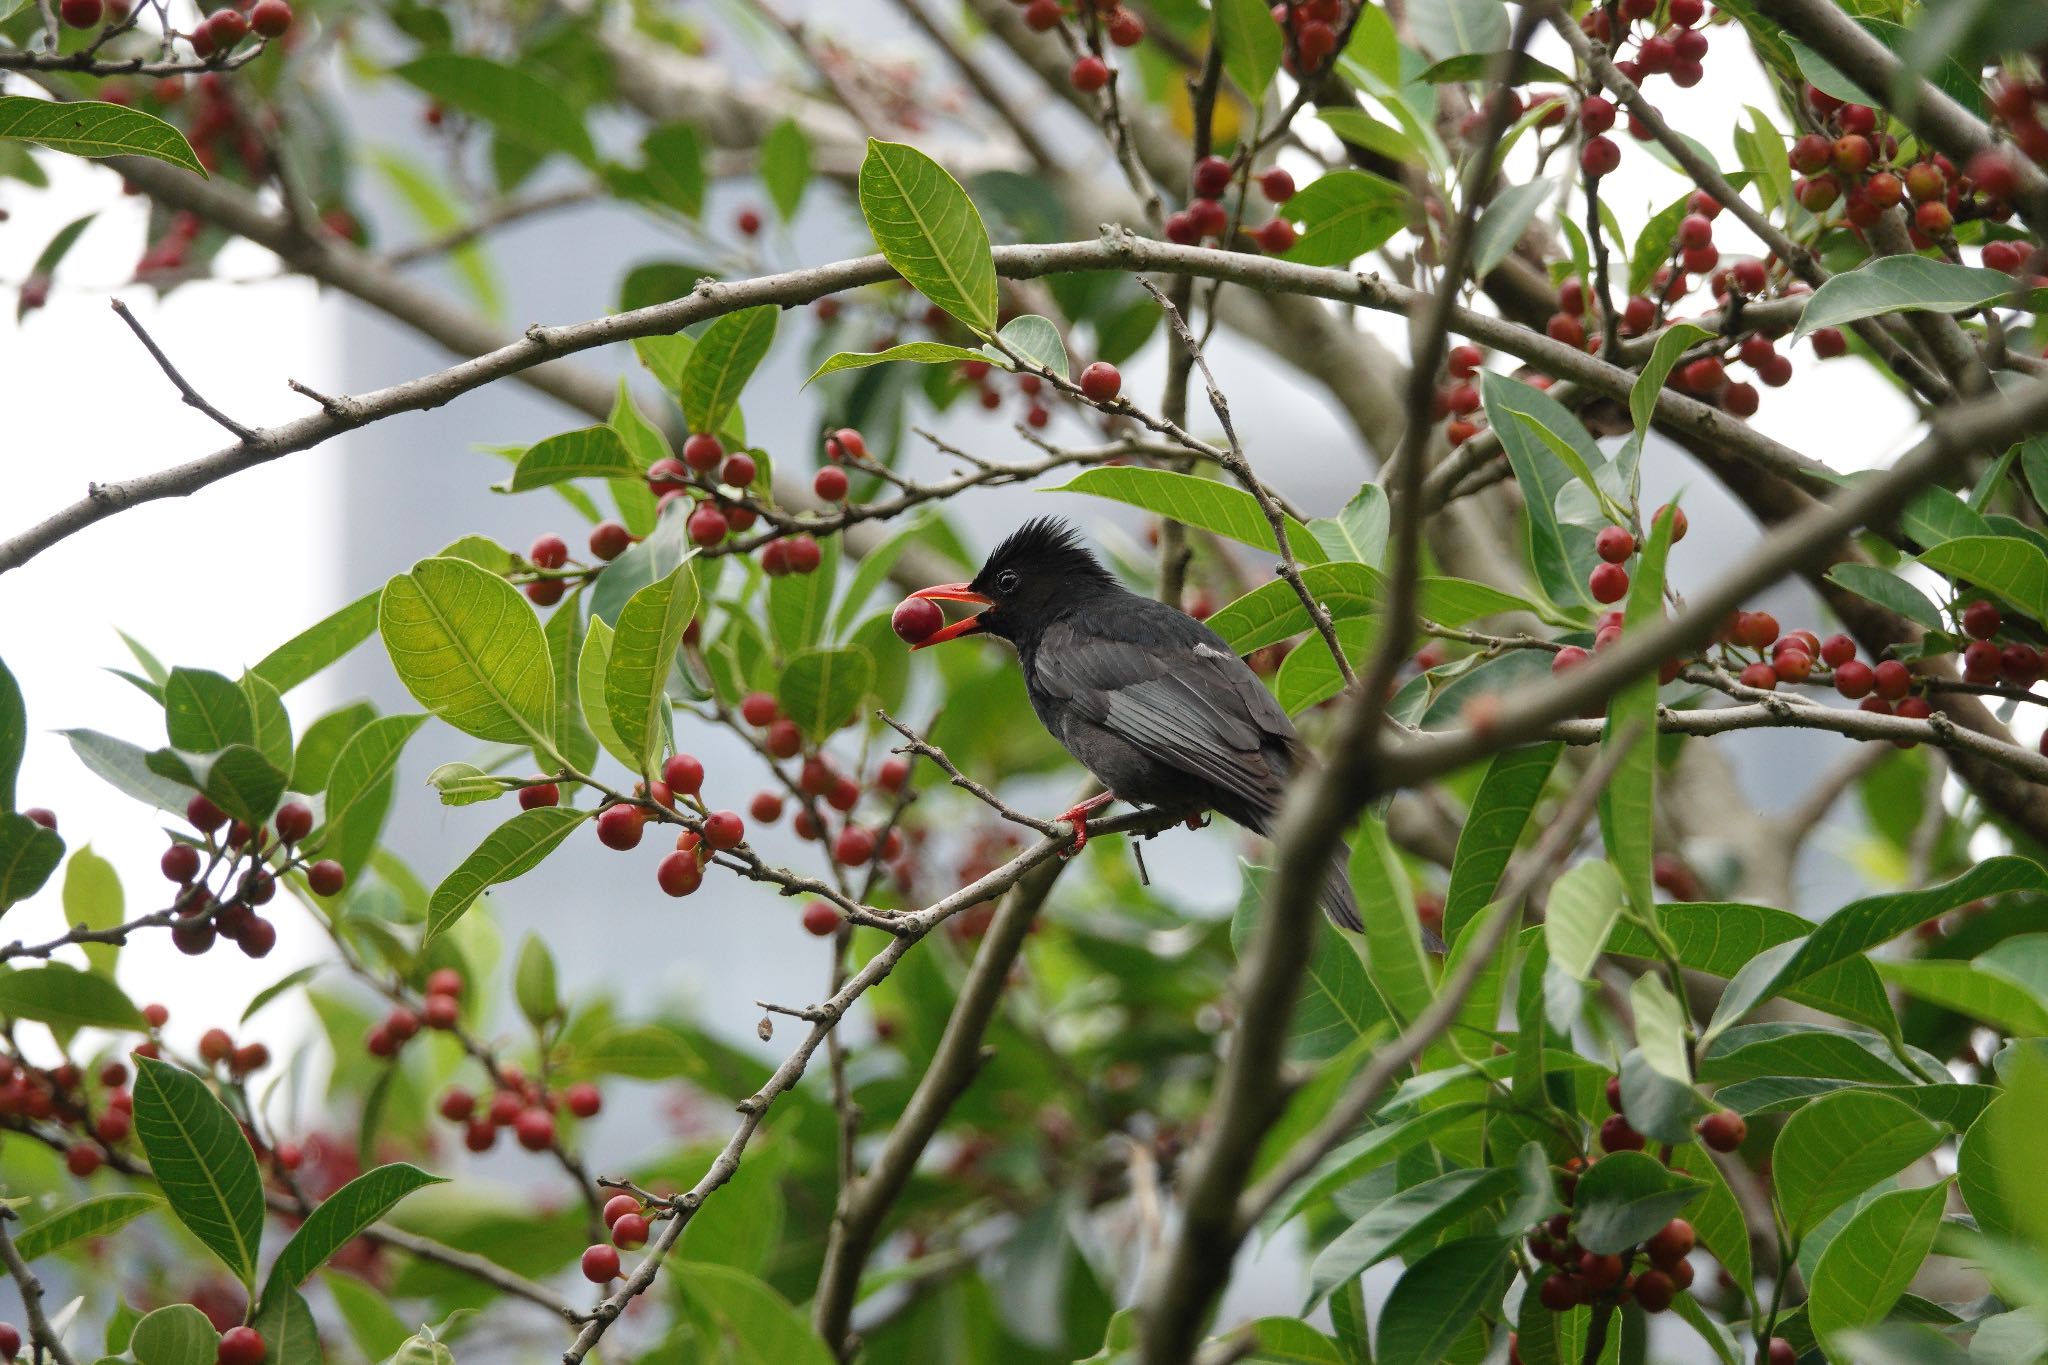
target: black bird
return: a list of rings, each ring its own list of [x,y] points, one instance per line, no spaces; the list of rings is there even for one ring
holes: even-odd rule
[[[1269,834],[1289,779],[1308,758],[1290,720],[1260,680],[1213,630],[1174,607],[1128,591],[1086,548],[1071,525],[1055,518],[1029,520],[996,548],[971,582],[921,589],[914,598],[982,604],[987,610],[939,629],[915,648],[970,634],[990,634],[1017,648],[1033,708],[1049,732],[1109,790],[1066,813],[1076,828],[1075,852],[1086,841],[1086,815],[1115,799],[1177,811],[1213,810],[1261,835]],[[1339,847],[1320,900],[1332,922],[1354,932],[1363,927],[1347,875],[1349,849]]]

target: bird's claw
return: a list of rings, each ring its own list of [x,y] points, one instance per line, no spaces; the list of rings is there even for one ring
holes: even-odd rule
[[[1071,858],[1082,852],[1088,841],[1087,817],[1116,799],[1113,793],[1105,792],[1081,802],[1061,814],[1059,820],[1070,825],[1073,831],[1073,841],[1058,855],[1063,859]]]
[[[1198,830],[1208,828],[1211,822],[1211,816],[1206,812],[1197,812],[1186,817],[1184,821],[1185,827],[1191,830]]]

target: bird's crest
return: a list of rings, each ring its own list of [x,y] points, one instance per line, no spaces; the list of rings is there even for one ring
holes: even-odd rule
[[[1060,579],[1092,579],[1113,584],[1114,576],[1105,568],[1086,545],[1077,529],[1065,519],[1045,515],[1027,521],[996,547],[985,563],[977,580],[992,579],[1005,568],[1023,571],[1034,577]]]

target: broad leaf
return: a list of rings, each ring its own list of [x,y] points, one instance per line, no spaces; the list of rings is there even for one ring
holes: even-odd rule
[[[1435,1250],[1408,1267],[1390,1293],[1381,1311],[1376,1340],[1376,1359],[1380,1365],[1438,1365],[1447,1358],[1446,1350],[1478,1315],[1496,1304],[1505,1287],[1508,1265],[1507,1244],[1499,1238],[1481,1237],[1452,1242]]]
[[[1464,816],[1452,864],[1443,921],[1443,936],[1453,943],[1461,931],[1494,897],[1501,879],[1562,750],[1561,743],[1545,743],[1507,750],[1493,758]]]
[[[64,1030],[92,1027],[119,1030],[138,1030],[143,1027],[140,1013],[113,980],[54,961],[39,966],[0,970],[0,1018],[45,1023]]]
[[[1051,492],[1083,493],[1127,503],[1194,528],[1206,530],[1269,552],[1277,550],[1270,523],[1252,495],[1234,486],[1169,470],[1126,467],[1089,469]],[[1323,562],[1328,557],[1308,527],[1288,517],[1285,522],[1289,545],[1298,561],[1304,565]]]
[[[186,1071],[151,1058],[137,1058],[133,1092],[135,1129],[172,1211],[246,1286],[253,1286],[264,1215],[263,1187],[253,1153],[236,1119],[201,1079]]]
[[[637,752],[625,745],[613,728],[606,697],[606,684],[613,631],[602,619],[592,617],[580,653],[578,667],[578,688],[583,719],[603,749],[632,771],[638,773],[640,760]]]
[[[1966,312],[2006,298],[2018,287],[2013,277],[1997,270],[1953,264],[1916,255],[1882,255],[1853,270],[1838,273],[1816,289],[1806,305],[1793,336],[1795,340],[1821,327],[1840,327],[1860,319],[1906,311],[1926,311],[1952,314]]]
[[[772,306],[761,306],[727,314],[715,319],[698,339],[680,374],[678,395],[690,430],[697,433],[720,432],[745,386],[773,344],[780,310]]]
[[[1918,561],[1942,574],[1980,586],[2035,620],[2048,613],[2048,554],[2025,540],[2008,536],[1977,535],[1951,539],[1927,549]]]
[[[1317,1256],[1310,1270],[1310,1306],[1336,1287],[1389,1256],[1405,1256],[1409,1250],[1428,1243],[1475,1212],[1501,1200],[1515,1188],[1515,1172],[1503,1168],[1455,1170],[1402,1191],[1381,1202],[1334,1239]]]
[[[423,947],[449,928],[488,887],[517,878],[537,866],[593,813],[557,805],[522,811],[497,828],[436,887],[429,902],[427,927]]]
[[[1607,1154],[1587,1169],[1580,1179],[1574,1198],[1576,1239],[1588,1250],[1598,1253],[1621,1253],[1646,1239],[1700,1196],[1704,1187],[1699,1181],[1668,1169],[1647,1153],[1626,1151]]]
[[[380,631],[400,680],[423,706],[458,729],[480,739],[548,750],[552,745],[555,685],[540,622],[517,589],[502,579],[460,559],[432,558],[387,582],[380,606]]]
[[[882,351],[869,353],[851,352],[835,353],[822,362],[806,381],[806,385],[828,375],[890,362],[901,361],[925,364],[952,364],[964,362],[1000,363],[982,351],[934,341],[915,341],[896,345]]]
[[[1399,185],[1362,170],[1344,169],[1327,173],[1303,187],[1277,211],[1302,225],[1302,235],[1283,259],[1306,265],[1341,266],[1383,245],[1406,224],[1408,194]]]
[[[1626,902],[1626,888],[1613,866],[1604,860],[1591,860],[1579,863],[1557,879],[1551,889],[1544,927],[1551,963],[1578,980],[1589,979]]]
[[[1013,319],[1001,329],[1000,338],[1009,348],[1062,379],[1069,378],[1069,362],[1064,342],[1058,329],[1050,320],[1035,314],[1025,314]],[[986,349],[985,356],[993,363],[1002,358],[1002,352],[992,345]]]
[[[1213,9],[1216,41],[1222,54],[1225,71],[1243,92],[1256,104],[1262,97],[1280,67],[1286,38],[1262,0],[1216,0]]]
[[[606,667],[604,697],[612,729],[625,751],[636,756],[635,770],[650,777],[657,769],[666,728],[662,723],[669,710],[666,688],[676,652],[697,606],[698,590],[690,564],[679,565],[667,578],[639,590],[619,613]]]
[[[1917,587],[1895,574],[1871,565],[1839,563],[1828,570],[1827,579],[1900,615],[1929,631],[1944,631],[1947,626],[1938,607]]]
[[[190,1303],[177,1303],[154,1310],[135,1323],[130,1338],[129,1348],[138,1365],[215,1365],[219,1348],[219,1334],[202,1311]]]
[[[1808,1299],[1808,1321],[1823,1341],[1837,1332],[1882,1320],[1913,1279],[1933,1244],[1947,1194],[1946,1180],[1923,1188],[1893,1191],[1877,1196],[1856,1212],[1828,1243],[1814,1271]]]
[[[182,132],[155,115],[128,106],[87,100],[57,101],[18,96],[0,96],[0,138],[25,140],[75,155],[96,158],[133,154],[152,157],[206,175],[203,168]]]
[[[65,844],[60,835],[21,813],[0,814],[0,912],[39,891],[63,859]]]
[[[249,671],[285,694],[342,658],[371,635],[376,629],[379,593],[373,591],[348,604],[271,651]]]
[[[1778,1206],[1795,1243],[1814,1229],[1841,1203],[1897,1172],[1932,1149],[1941,1139],[1943,1130],[1894,1097],[1848,1089],[1816,1099],[1791,1117],[1777,1139],[1772,1160]]]
[[[65,923],[100,930],[112,929],[125,920],[125,899],[118,875],[112,864],[96,854],[88,844],[74,852],[66,868],[62,897]],[[120,950],[120,944],[89,942],[80,946],[94,972],[111,979]]]
[[[171,746],[194,754],[209,754],[235,744],[254,744],[255,720],[248,696],[232,680],[211,671],[174,668],[164,687],[166,726]]]
[[[389,808],[395,768],[404,746],[426,718],[418,713],[373,719],[346,742],[336,756],[329,778],[325,830],[320,847],[322,855],[339,861],[352,879],[368,862]]]
[[[269,1273],[263,1298],[267,1301],[282,1289],[295,1289],[347,1243],[379,1219],[409,1193],[445,1180],[405,1163],[391,1163],[363,1172],[319,1203],[280,1252]]]
[[[883,256],[912,287],[978,335],[989,336],[997,329],[997,291],[992,250],[983,220],[966,193],[943,167],[919,150],[903,144],[871,139],[857,179],[861,212]]]
[[[1634,741],[1626,756],[1619,761],[1600,796],[1599,815],[1605,846],[1621,876],[1636,914],[1654,925],[1656,912],[1653,870],[1654,820],[1657,756],[1652,737],[1656,729],[1658,674],[1646,671],[1610,699],[1602,749]],[[1676,510],[1675,504],[1658,517],[1639,555],[1625,609],[1626,626],[1638,631],[1647,630],[1662,620],[1665,567]]]
[[[767,131],[760,144],[758,172],[771,201],[785,222],[794,219],[811,176],[811,151],[808,137],[794,118],[783,118]]]
[[[26,1262],[57,1252],[81,1240],[109,1235],[134,1219],[161,1206],[162,1201],[151,1194],[125,1192],[94,1196],[29,1224],[14,1236],[17,1250]]]
[[[127,741],[89,729],[61,730],[81,763],[124,794],[164,811],[182,816],[191,795],[191,789],[159,774],[149,767],[147,751]]]
[[[527,448],[519,457],[507,482],[494,486],[496,491],[515,493],[575,478],[637,478],[644,467],[632,457],[618,433],[608,425],[583,428],[549,437]]]
[[[479,119],[535,153],[561,152],[590,167],[598,164],[597,154],[582,117],[563,95],[560,87],[525,69],[508,66],[477,56],[440,52],[423,56],[394,69],[394,73],[446,106]]]
[[[874,686],[875,666],[866,650],[853,648],[803,650],[788,659],[777,680],[777,697],[783,713],[797,723],[814,745],[820,743],[855,718],[857,709]]]

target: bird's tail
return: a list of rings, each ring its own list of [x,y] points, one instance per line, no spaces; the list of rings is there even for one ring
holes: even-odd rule
[[[1364,928],[1359,908],[1350,885],[1348,869],[1351,855],[1349,845],[1340,844],[1330,866],[1320,902],[1330,920],[1340,929],[1362,933]],[[1423,945],[1428,951],[1442,953],[1445,947],[1440,937],[1424,924],[1420,929]]]

